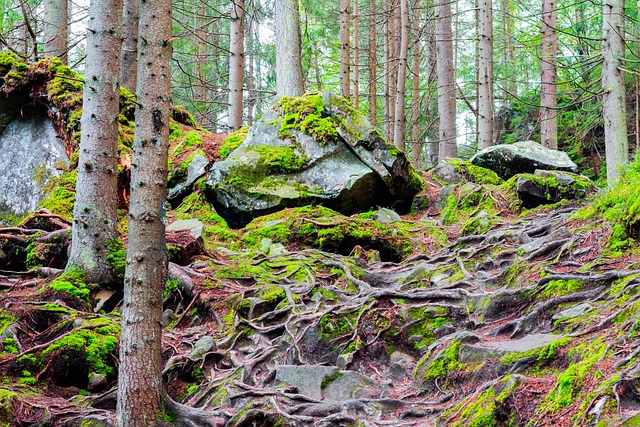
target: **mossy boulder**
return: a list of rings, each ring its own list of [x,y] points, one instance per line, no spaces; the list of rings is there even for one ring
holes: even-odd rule
[[[537,170],[556,170],[577,173],[577,166],[569,157],[565,152],[549,149],[544,147],[538,143],[533,141],[520,141],[513,144],[496,145],[482,150],[473,156],[470,160],[472,164],[486,168],[495,171],[497,175],[506,180],[519,173],[533,173]]]
[[[541,205],[558,203],[562,200],[571,200],[582,199],[596,192],[597,188],[588,178],[573,173],[553,171],[536,170],[534,174],[521,174],[511,179],[516,179],[516,192],[524,208],[534,208]]]
[[[392,206],[402,212],[409,209],[414,196],[422,187],[422,181],[412,168],[403,153],[380,138],[365,117],[349,106],[343,98],[325,94],[311,93],[299,98],[284,98],[264,115],[248,132],[245,139],[237,138],[240,143],[224,161],[213,165],[207,183],[206,193],[218,213],[233,227],[242,227],[255,218],[287,208],[319,203],[345,214],[367,211],[374,206]]]

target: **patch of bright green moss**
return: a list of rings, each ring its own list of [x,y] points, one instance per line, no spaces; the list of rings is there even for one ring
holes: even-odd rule
[[[113,239],[105,242],[107,248],[109,252],[106,259],[108,265],[115,274],[118,283],[123,283],[124,279],[126,264],[126,250],[123,243],[120,239]]]
[[[237,148],[246,138],[247,134],[249,130],[249,127],[243,127],[238,130],[228,135],[224,142],[219,151],[219,157],[224,160],[228,158],[229,154]]]
[[[455,171],[463,175],[466,179],[479,185],[487,184],[500,185],[504,183],[504,180],[499,177],[494,171],[478,166],[471,164],[470,162],[458,159],[447,159],[446,161],[454,166]]]
[[[273,108],[279,113],[282,118],[280,124],[279,136],[283,139],[292,137],[290,130],[295,129],[311,136],[317,141],[321,143],[336,142],[338,137],[337,127],[339,124],[334,117],[326,115],[323,103],[323,97],[318,93],[308,93],[301,97],[284,97],[280,99]]]
[[[427,369],[424,372],[422,378],[427,381],[432,380],[445,378],[449,372],[463,369],[464,367],[458,360],[460,347],[461,343],[458,341],[453,341],[430,361],[428,361],[428,356],[419,361],[416,367],[416,371],[420,370],[425,363],[428,363]]]
[[[306,156],[297,154],[293,147],[287,146],[280,146],[276,147],[272,146],[257,146],[250,149],[257,152],[258,152],[260,156],[258,160],[258,166],[266,169],[266,171],[274,173],[285,173],[299,170],[307,161]]]
[[[64,172],[61,176],[50,178],[43,191],[44,197],[43,201],[39,204],[39,208],[47,209],[53,213],[61,216],[69,220],[73,217],[73,208],[75,201],[75,188],[77,177],[77,170]]]
[[[88,302],[88,298],[90,294],[90,290],[85,283],[86,279],[84,272],[78,268],[69,268],[48,285],[48,287],[51,291],[70,295],[80,301],[84,302]]]

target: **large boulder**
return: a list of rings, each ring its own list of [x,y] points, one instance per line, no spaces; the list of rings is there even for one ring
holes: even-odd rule
[[[0,224],[3,218],[18,217],[35,210],[41,200],[44,187],[50,177],[60,175],[69,163],[63,141],[59,138],[51,120],[43,113],[31,115],[11,121],[0,135],[0,168],[3,172],[0,176]]]
[[[534,173],[535,170],[556,170],[577,173],[577,166],[568,156],[565,152],[555,150],[551,150],[533,141],[521,141],[513,144],[506,144],[489,147],[480,151],[471,158],[471,163],[494,171],[505,180],[519,173]]]
[[[207,182],[206,194],[218,213],[233,227],[242,227],[257,217],[287,208],[318,203],[347,215],[376,206],[392,206],[401,212],[409,210],[414,195],[423,187],[421,181],[402,152],[384,141],[375,131],[366,118],[351,107],[342,98],[327,93],[323,96],[315,92],[298,98],[285,98],[264,113],[260,121],[250,129],[244,141],[224,161],[213,164]]]

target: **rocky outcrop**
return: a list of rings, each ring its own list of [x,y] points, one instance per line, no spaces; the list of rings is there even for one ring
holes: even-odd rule
[[[31,116],[11,121],[0,135],[0,168],[3,172],[0,176],[0,223],[3,216],[22,216],[35,210],[41,200],[43,188],[51,176],[59,176],[69,163],[64,147],[64,143],[59,137],[51,121],[43,114],[36,114]]]
[[[573,173],[553,171],[536,170],[534,174],[522,174],[517,177],[517,195],[525,208],[533,208],[545,204],[551,204],[560,202],[562,200],[573,200],[582,199],[591,194],[595,193],[597,189],[593,183],[587,178]]]
[[[345,214],[350,214],[377,206],[392,206],[402,212],[410,208],[413,197],[422,187],[422,183],[401,151],[386,143],[375,131],[365,117],[347,105],[343,98],[330,95],[309,94],[300,98],[285,98],[265,113],[260,121],[250,129],[246,138],[224,161],[213,165],[207,183],[207,195],[218,213],[233,227],[242,227],[254,218],[290,207],[319,203]]]
[[[521,141],[513,144],[506,144],[489,147],[475,154],[471,159],[471,163],[495,171],[502,179],[507,179],[519,173],[534,173],[535,170],[556,170],[577,173],[577,165],[569,158],[567,154],[561,151],[551,150],[533,141]]]

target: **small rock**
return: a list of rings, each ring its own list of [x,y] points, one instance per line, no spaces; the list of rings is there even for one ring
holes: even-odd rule
[[[101,390],[106,388],[107,384],[106,377],[100,373],[90,372],[89,379],[88,390],[93,392]]]
[[[203,336],[195,343],[194,347],[190,353],[189,357],[194,360],[202,358],[207,352],[214,348],[215,342],[214,338],[210,336]]]
[[[448,184],[456,184],[461,183],[465,181],[463,175],[457,172],[454,165],[448,162],[440,162],[433,170],[433,176],[438,179],[438,180]]]
[[[447,186],[443,186],[437,197],[435,204],[435,208],[440,211],[445,208],[447,201],[448,197],[456,190],[456,185],[451,185]]]
[[[205,226],[202,222],[197,219],[193,219],[179,220],[175,221],[169,225],[166,229],[168,231],[176,231],[189,230],[192,237],[202,243],[203,241],[203,235]]]
[[[456,332],[456,328],[453,325],[449,324],[445,324],[435,329],[433,333],[435,338],[441,338],[448,335],[452,334]]]
[[[174,314],[173,310],[169,309],[165,309],[162,316],[162,323],[163,327],[164,327],[168,326],[171,322]]]
[[[381,223],[390,223],[402,221],[402,217],[394,211],[390,209],[385,208],[381,208],[376,214],[374,219]]]
[[[593,306],[588,303],[583,303],[573,307],[567,309],[555,314],[552,318],[553,320],[568,319],[579,317],[585,314],[593,309]]]
[[[276,381],[282,382],[297,387],[303,395],[319,400],[322,399],[322,386],[325,378],[329,378],[335,375],[339,372],[339,368],[333,366],[311,365],[302,365],[298,366],[290,365],[282,365],[276,367]]]

